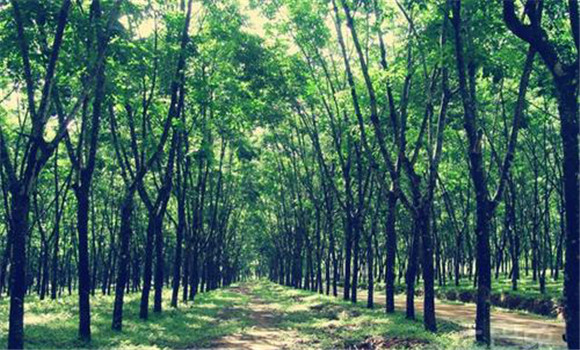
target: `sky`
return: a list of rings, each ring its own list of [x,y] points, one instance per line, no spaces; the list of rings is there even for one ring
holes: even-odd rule
[[[249,18],[248,19],[245,30],[265,38],[266,36],[266,31],[264,26],[267,22],[267,20],[258,9],[251,8],[249,0],[238,0],[242,13]],[[143,38],[147,37],[153,34],[155,29],[155,20],[152,18],[147,18],[141,22],[135,30],[137,36]],[[201,5],[199,1],[193,1],[192,18],[195,19],[201,10]],[[129,20],[128,16],[122,16],[119,20],[122,25],[126,28],[129,28]],[[141,6],[145,6],[149,0],[132,0],[133,3]],[[194,30],[194,26],[192,26],[192,30]]]

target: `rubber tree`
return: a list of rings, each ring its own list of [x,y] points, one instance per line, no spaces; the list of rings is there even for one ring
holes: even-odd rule
[[[476,205],[476,225],[475,229],[476,241],[477,277],[476,342],[487,344],[491,344],[490,308],[491,286],[491,255],[490,240],[491,220],[503,194],[516,148],[518,132],[520,128],[522,116],[526,105],[525,99],[536,51],[531,46],[528,50],[522,74],[520,79],[517,99],[507,149],[500,165],[500,173],[495,194],[491,193],[488,186],[489,178],[484,160],[483,147],[483,132],[477,104],[476,85],[476,73],[477,67],[472,55],[465,55],[461,9],[461,2],[453,2],[452,19],[455,36],[455,48],[457,75],[459,83],[459,90],[464,114],[463,119],[468,145],[468,155],[470,167],[470,174],[475,191]]]
[[[43,168],[54,152],[58,144],[63,137],[68,123],[76,113],[80,104],[67,116],[65,123],[60,125],[55,136],[49,141],[45,140],[45,132],[49,115],[51,91],[53,86],[57,64],[62,45],[65,28],[68,22],[68,18],[71,1],[67,0],[63,1],[57,16],[57,24],[53,42],[45,68],[43,84],[40,95],[38,95],[36,82],[33,76],[30,55],[30,43],[27,37],[21,10],[22,1],[13,0],[11,3],[16,31],[17,43],[24,73],[27,109],[30,116],[30,127],[24,148],[20,148],[27,151],[20,157],[14,157],[11,151],[16,152],[20,151],[8,146],[9,140],[4,130],[0,128],[0,162],[6,175],[7,186],[10,194],[10,210],[9,229],[11,252],[10,285],[10,303],[8,341],[7,347],[13,349],[22,349],[24,344],[24,302],[26,291],[26,241],[30,229],[29,224],[30,198],[35,183]],[[40,96],[40,102],[36,99]]]
[[[145,176],[162,153],[166,142],[169,137],[173,118],[177,115],[179,108],[179,92],[182,87],[180,78],[185,67],[186,55],[186,47],[190,37],[188,33],[192,9],[192,0],[189,0],[183,28],[181,33],[180,44],[180,50],[170,87],[171,94],[168,111],[163,124],[163,129],[158,141],[149,157],[136,164],[136,169],[131,169],[132,165],[128,161],[127,155],[123,151],[119,138],[120,138],[113,105],[108,106],[111,119],[111,132],[115,146],[115,150],[122,172],[125,185],[125,189],[121,203],[119,237],[120,242],[118,267],[115,288],[115,297],[112,321],[112,329],[118,331],[122,330],[124,296],[128,277],[128,271],[130,248],[130,239],[132,230],[131,221],[134,209],[134,196]],[[127,117],[131,118],[132,114],[128,112]]]
[[[570,349],[580,348],[580,288],[579,271],[580,257],[579,253],[580,241],[580,203],[579,156],[579,147],[578,84],[579,61],[578,55],[580,36],[578,2],[574,0],[568,0],[568,13],[575,50],[565,46],[558,46],[549,36],[548,32],[542,26],[544,2],[540,0],[526,0],[524,7],[524,14],[530,22],[524,23],[515,12],[515,4],[513,0],[503,0],[503,7],[504,20],[509,30],[536,50],[553,77],[560,119],[560,132],[563,148],[563,170],[566,243],[566,254],[564,288],[566,331],[566,340]],[[573,57],[567,61],[565,57]],[[564,1],[560,5],[565,6]]]

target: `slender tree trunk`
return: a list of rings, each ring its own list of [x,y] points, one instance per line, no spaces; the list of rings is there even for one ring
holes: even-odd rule
[[[362,227],[359,216],[358,212],[353,220],[355,220],[352,225],[353,231],[353,243],[352,247],[353,253],[352,275],[351,290],[351,302],[356,304],[357,300],[358,281],[359,267],[359,248],[360,236]]]
[[[48,282],[48,277],[49,279],[48,272],[48,262],[49,258],[48,249],[48,241],[47,239],[43,245],[41,255],[42,253],[42,260],[41,265],[42,277],[40,283],[40,294],[39,299],[43,301],[45,297],[47,292]]]
[[[198,260],[199,262],[199,254],[198,249],[194,249],[193,254],[193,258],[191,266],[190,290],[189,299],[190,301],[194,301],[194,299],[198,291],[199,279],[199,265]]]
[[[429,204],[423,204],[420,209],[418,215],[418,219],[421,232],[421,246],[423,251],[422,262],[422,266],[424,286],[424,305],[423,320],[425,329],[435,333],[436,329],[435,303],[434,280],[433,253],[433,247],[431,229],[431,210]]]
[[[490,343],[491,339],[490,330],[490,307],[491,285],[491,270],[490,247],[489,235],[490,229],[490,214],[488,208],[489,202],[478,193],[477,196],[476,243],[477,269],[477,300],[476,323],[476,338],[478,342]]]
[[[156,260],[154,280],[155,289],[154,302],[154,312],[158,313],[162,311],[162,295],[163,287],[164,265],[164,255],[163,257],[164,247],[163,231],[162,222],[163,214],[160,214],[160,217],[157,223],[156,228],[156,240],[155,244],[156,248],[155,250]],[[163,213],[165,208],[162,208]]]
[[[414,297],[415,289],[415,282],[417,274],[418,265],[419,235],[419,228],[416,222],[413,225],[413,231],[411,239],[411,244],[408,261],[406,275],[406,318],[411,319],[415,319]]]
[[[508,177],[508,190],[506,198],[506,218],[507,224],[506,224],[510,240],[512,260],[512,290],[517,291],[517,285],[520,273],[519,268],[520,242],[516,227],[516,216],[515,207],[516,203],[515,198],[515,187],[512,179]]]
[[[181,271],[182,251],[183,240],[184,232],[186,227],[185,216],[185,200],[180,199],[178,206],[178,223],[176,233],[176,242],[174,263],[173,272],[173,281],[172,279],[173,286],[171,304],[172,307],[177,307],[179,291]]]
[[[20,186],[16,186],[12,191],[11,206],[10,237],[12,252],[12,258],[10,270],[10,307],[9,318],[8,349],[22,349],[24,344],[24,299],[26,292],[26,237],[28,232],[29,196]]]
[[[190,267],[191,263],[190,262],[190,257],[192,253],[192,247],[191,249],[192,242],[187,242],[186,245],[185,255],[183,264],[183,278],[182,283],[183,285],[182,300],[185,304],[188,300],[189,291],[189,287]]]
[[[155,232],[157,224],[157,219],[154,214],[150,213],[148,223],[145,246],[143,278],[143,286],[141,292],[140,310],[139,317],[142,319],[147,319],[148,315],[149,297],[152,283],[152,279],[153,249]]]
[[[561,118],[561,135],[563,142],[564,197],[566,218],[566,255],[564,286],[566,329],[566,340],[570,349],[580,348],[580,295],[579,291],[580,285],[580,255],[579,251],[580,219],[579,195],[580,187],[578,176],[579,172],[579,156],[578,135],[580,126],[578,120],[578,107],[576,94],[577,84],[575,88],[567,86],[559,90],[559,110]]]
[[[395,310],[395,305],[394,301],[395,293],[395,262],[397,247],[397,240],[395,228],[396,212],[397,198],[395,193],[389,191],[387,195],[387,212],[385,229],[386,231],[386,274],[385,278],[386,286],[386,313],[393,313]]]
[[[462,256],[463,242],[462,244],[463,236],[463,231],[460,231],[456,238],[455,255],[454,264],[455,286],[459,286],[460,280],[460,268],[462,261]]]
[[[350,283],[351,275],[352,239],[352,229],[350,219],[347,213],[345,233],[345,246],[344,269],[343,297],[344,300],[350,300],[350,291],[351,287]]]
[[[321,218],[320,211],[317,207],[316,212],[316,290],[321,294],[323,293],[322,272],[322,254],[321,231]]]
[[[556,282],[559,278],[559,271],[562,265],[563,246],[564,240],[566,236],[565,221],[565,216],[564,207],[563,203],[559,207],[559,216],[560,214],[559,222],[560,232],[558,236],[558,243],[557,247],[555,267],[554,279]],[[559,201],[563,202],[563,198],[559,199]]]
[[[122,331],[123,312],[123,308],[125,289],[127,285],[128,277],[128,269],[130,249],[131,225],[131,220],[134,203],[134,195],[135,189],[132,187],[126,190],[125,196],[121,208],[121,222],[119,235],[120,247],[117,264],[117,275],[115,289],[115,296],[112,323],[112,329],[118,331]]]
[[[367,257],[367,308],[374,308],[374,268],[373,245],[373,235],[375,234],[376,226],[376,218],[370,219],[373,220],[371,232],[367,233],[366,242],[367,247],[366,251]]]
[[[90,322],[90,290],[91,286],[88,250],[88,234],[90,179],[86,178],[86,174],[82,171],[81,176],[81,185],[77,188],[75,192],[77,199],[77,219],[78,241],[78,276],[79,298],[79,337],[85,341],[90,341],[91,337]]]

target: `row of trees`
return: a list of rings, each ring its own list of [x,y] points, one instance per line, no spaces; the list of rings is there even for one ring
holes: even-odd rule
[[[476,1],[395,1],[270,1],[262,6],[275,23],[273,31],[297,49],[298,71],[291,79],[299,80],[304,89],[291,103],[293,115],[277,128],[268,143],[271,151],[263,157],[269,196],[263,200],[272,213],[266,218],[271,238],[264,246],[271,259],[262,268],[274,281],[337,295],[341,286],[344,299],[356,301],[361,279],[368,289],[368,306],[373,308],[374,280],[386,282],[386,312],[393,312],[396,280],[404,277],[407,297],[406,317],[415,318],[414,297],[419,274],[423,281],[425,329],[436,331],[435,284],[473,276],[477,289],[476,341],[490,344],[490,305],[492,273],[509,275],[516,291],[522,270],[530,271],[544,294],[548,269],[557,281],[560,269],[565,268],[564,296],[568,346],[578,348],[578,121],[577,104],[578,60],[577,3],[527,1],[521,8],[512,1],[504,1],[502,6]]]
[[[171,289],[171,306],[194,300],[197,293],[226,285],[249,273],[250,250],[242,226],[252,225],[252,216],[245,210],[256,196],[245,184],[253,175],[252,154],[247,133],[253,120],[272,116],[263,100],[270,94],[276,77],[265,70],[271,59],[256,36],[243,31],[244,20],[236,2],[151,1],[141,4],[121,0],[80,2],[13,1],[0,6],[2,44],[0,48],[2,104],[0,111],[0,150],[3,223],[0,227],[0,296],[10,295],[8,348],[23,348],[25,296],[36,293],[40,299],[78,292],[80,339],[91,341],[91,294],[114,294],[112,329],[122,330],[125,293],[138,292],[141,296],[139,318],[147,319],[152,297],[154,312],[162,312],[163,289]]]

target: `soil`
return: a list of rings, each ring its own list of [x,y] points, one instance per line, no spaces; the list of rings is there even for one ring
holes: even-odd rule
[[[221,338],[215,341],[211,344],[211,348],[250,350],[263,350],[292,349],[299,340],[297,336],[294,332],[282,330],[276,327],[277,317],[276,312],[264,301],[252,294],[251,290],[243,285],[239,287],[231,288],[232,291],[251,296],[250,302],[245,308],[253,326],[242,330],[242,332],[229,335]],[[228,310],[224,310],[223,314],[219,316],[224,319],[228,319]]]
[[[276,325],[280,315],[264,301],[253,294],[250,288],[242,285],[231,290],[251,297],[249,304],[245,306],[243,311],[247,313],[252,325],[238,333],[222,337],[211,344],[212,348],[254,350],[292,349],[303,342],[296,333],[288,330],[281,329]],[[561,339],[565,331],[565,326],[562,320],[553,320],[506,310],[493,308],[491,318],[493,345],[526,349],[537,345],[566,348],[566,343]],[[436,314],[437,318],[454,322],[466,328],[462,333],[465,337],[474,337],[474,323],[476,311],[476,305],[470,303],[460,304],[447,303],[436,299]],[[356,345],[354,349],[385,349],[395,347],[411,348],[420,345],[409,339],[398,338],[369,337]],[[405,295],[398,295],[395,300],[396,310],[405,311]],[[226,320],[234,316],[240,310],[230,309],[223,309],[219,317]],[[375,308],[384,307],[384,293],[375,293]],[[420,314],[423,309],[423,299],[416,296],[415,301],[416,312]],[[310,308],[314,311],[331,313],[335,310],[326,310],[323,305],[315,305]],[[358,296],[359,303],[366,303],[366,291],[359,291]]]

